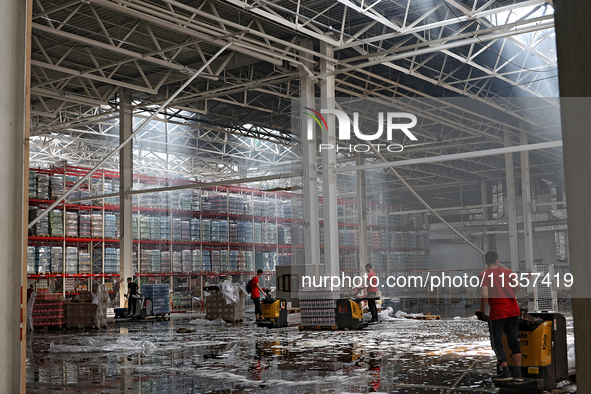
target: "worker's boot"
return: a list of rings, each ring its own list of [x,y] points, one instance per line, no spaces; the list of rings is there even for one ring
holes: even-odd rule
[[[504,366],[506,367],[502,367],[502,369],[501,373],[493,377],[493,381],[509,381],[513,380],[513,377],[508,366]]]
[[[517,382],[522,382],[525,380],[521,373],[521,368],[519,367],[515,367],[513,375],[513,380]]]

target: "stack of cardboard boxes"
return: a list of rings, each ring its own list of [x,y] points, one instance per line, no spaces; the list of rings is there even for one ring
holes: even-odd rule
[[[80,328],[93,327],[95,324],[94,319],[97,307],[97,305],[92,303],[92,294],[87,291],[82,291],[78,299],[72,300],[67,304],[66,325],[68,329],[73,328]]]
[[[213,293],[206,298],[206,319],[213,320],[220,318],[227,322],[231,322],[242,321],[244,304],[244,296],[241,296],[239,303],[232,303],[228,304],[222,296],[221,291],[213,289]]]

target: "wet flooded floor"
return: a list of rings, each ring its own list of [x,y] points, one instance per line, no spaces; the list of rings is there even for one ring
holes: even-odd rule
[[[27,392],[44,393],[321,393],[361,393],[374,392],[407,393],[498,392],[490,378],[495,369],[495,360],[490,346],[486,324],[473,319],[422,321],[398,319],[373,325],[361,331],[300,331],[296,328],[274,329],[260,328],[251,323],[232,324],[195,319],[174,319],[169,321],[113,323],[108,330],[83,332],[75,331],[29,331],[27,339]],[[177,333],[178,328],[193,329],[194,333]],[[574,392],[574,385],[565,385],[563,392]]]

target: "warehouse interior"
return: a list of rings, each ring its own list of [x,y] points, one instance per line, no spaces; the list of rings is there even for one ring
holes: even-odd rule
[[[544,320],[552,334],[551,357],[541,366],[524,362],[528,389],[586,393],[591,365],[587,257],[590,187],[588,141],[591,41],[585,30],[591,7],[585,0],[123,0],[9,0],[1,7],[0,40],[3,95],[0,99],[4,165],[0,237],[6,260],[0,267],[2,303],[0,307],[1,392],[194,393],[259,392],[517,392],[521,386],[501,387],[491,379],[497,369],[486,323],[473,316],[480,306],[479,289],[468,282],[485,269],[484,252],[497,251],[499,263],[527,282],[517,296],[520,306]],[[379,321],[370,323],[369,303],[359,285],[305,284],[304,278],[363,276],[369,263],[379,280]],[[282,311],[260,323],[247,285],[260,269],[260,286],[272,291],[268,299]],[[345,300],[354,322],[339,320]],[[128,277],[142,295],[136,304]],[[357,321],[352,309],[363,309]]]

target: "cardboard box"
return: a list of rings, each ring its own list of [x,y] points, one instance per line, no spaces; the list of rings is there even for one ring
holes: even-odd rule
[[[85,328],[94,326],[94,318],[97,308],[97,304],[87,303],[67,303],[66,322],[66,328],[75,328],[80,327]]]
[[[214,293],[206,298],[205,308],[206,310],[206,319],[213,320],[220,318],[228,322],[234,322],[243,318],[244,298],[241,298],[239,302],[235,304],[227,304],[221,293]]]

